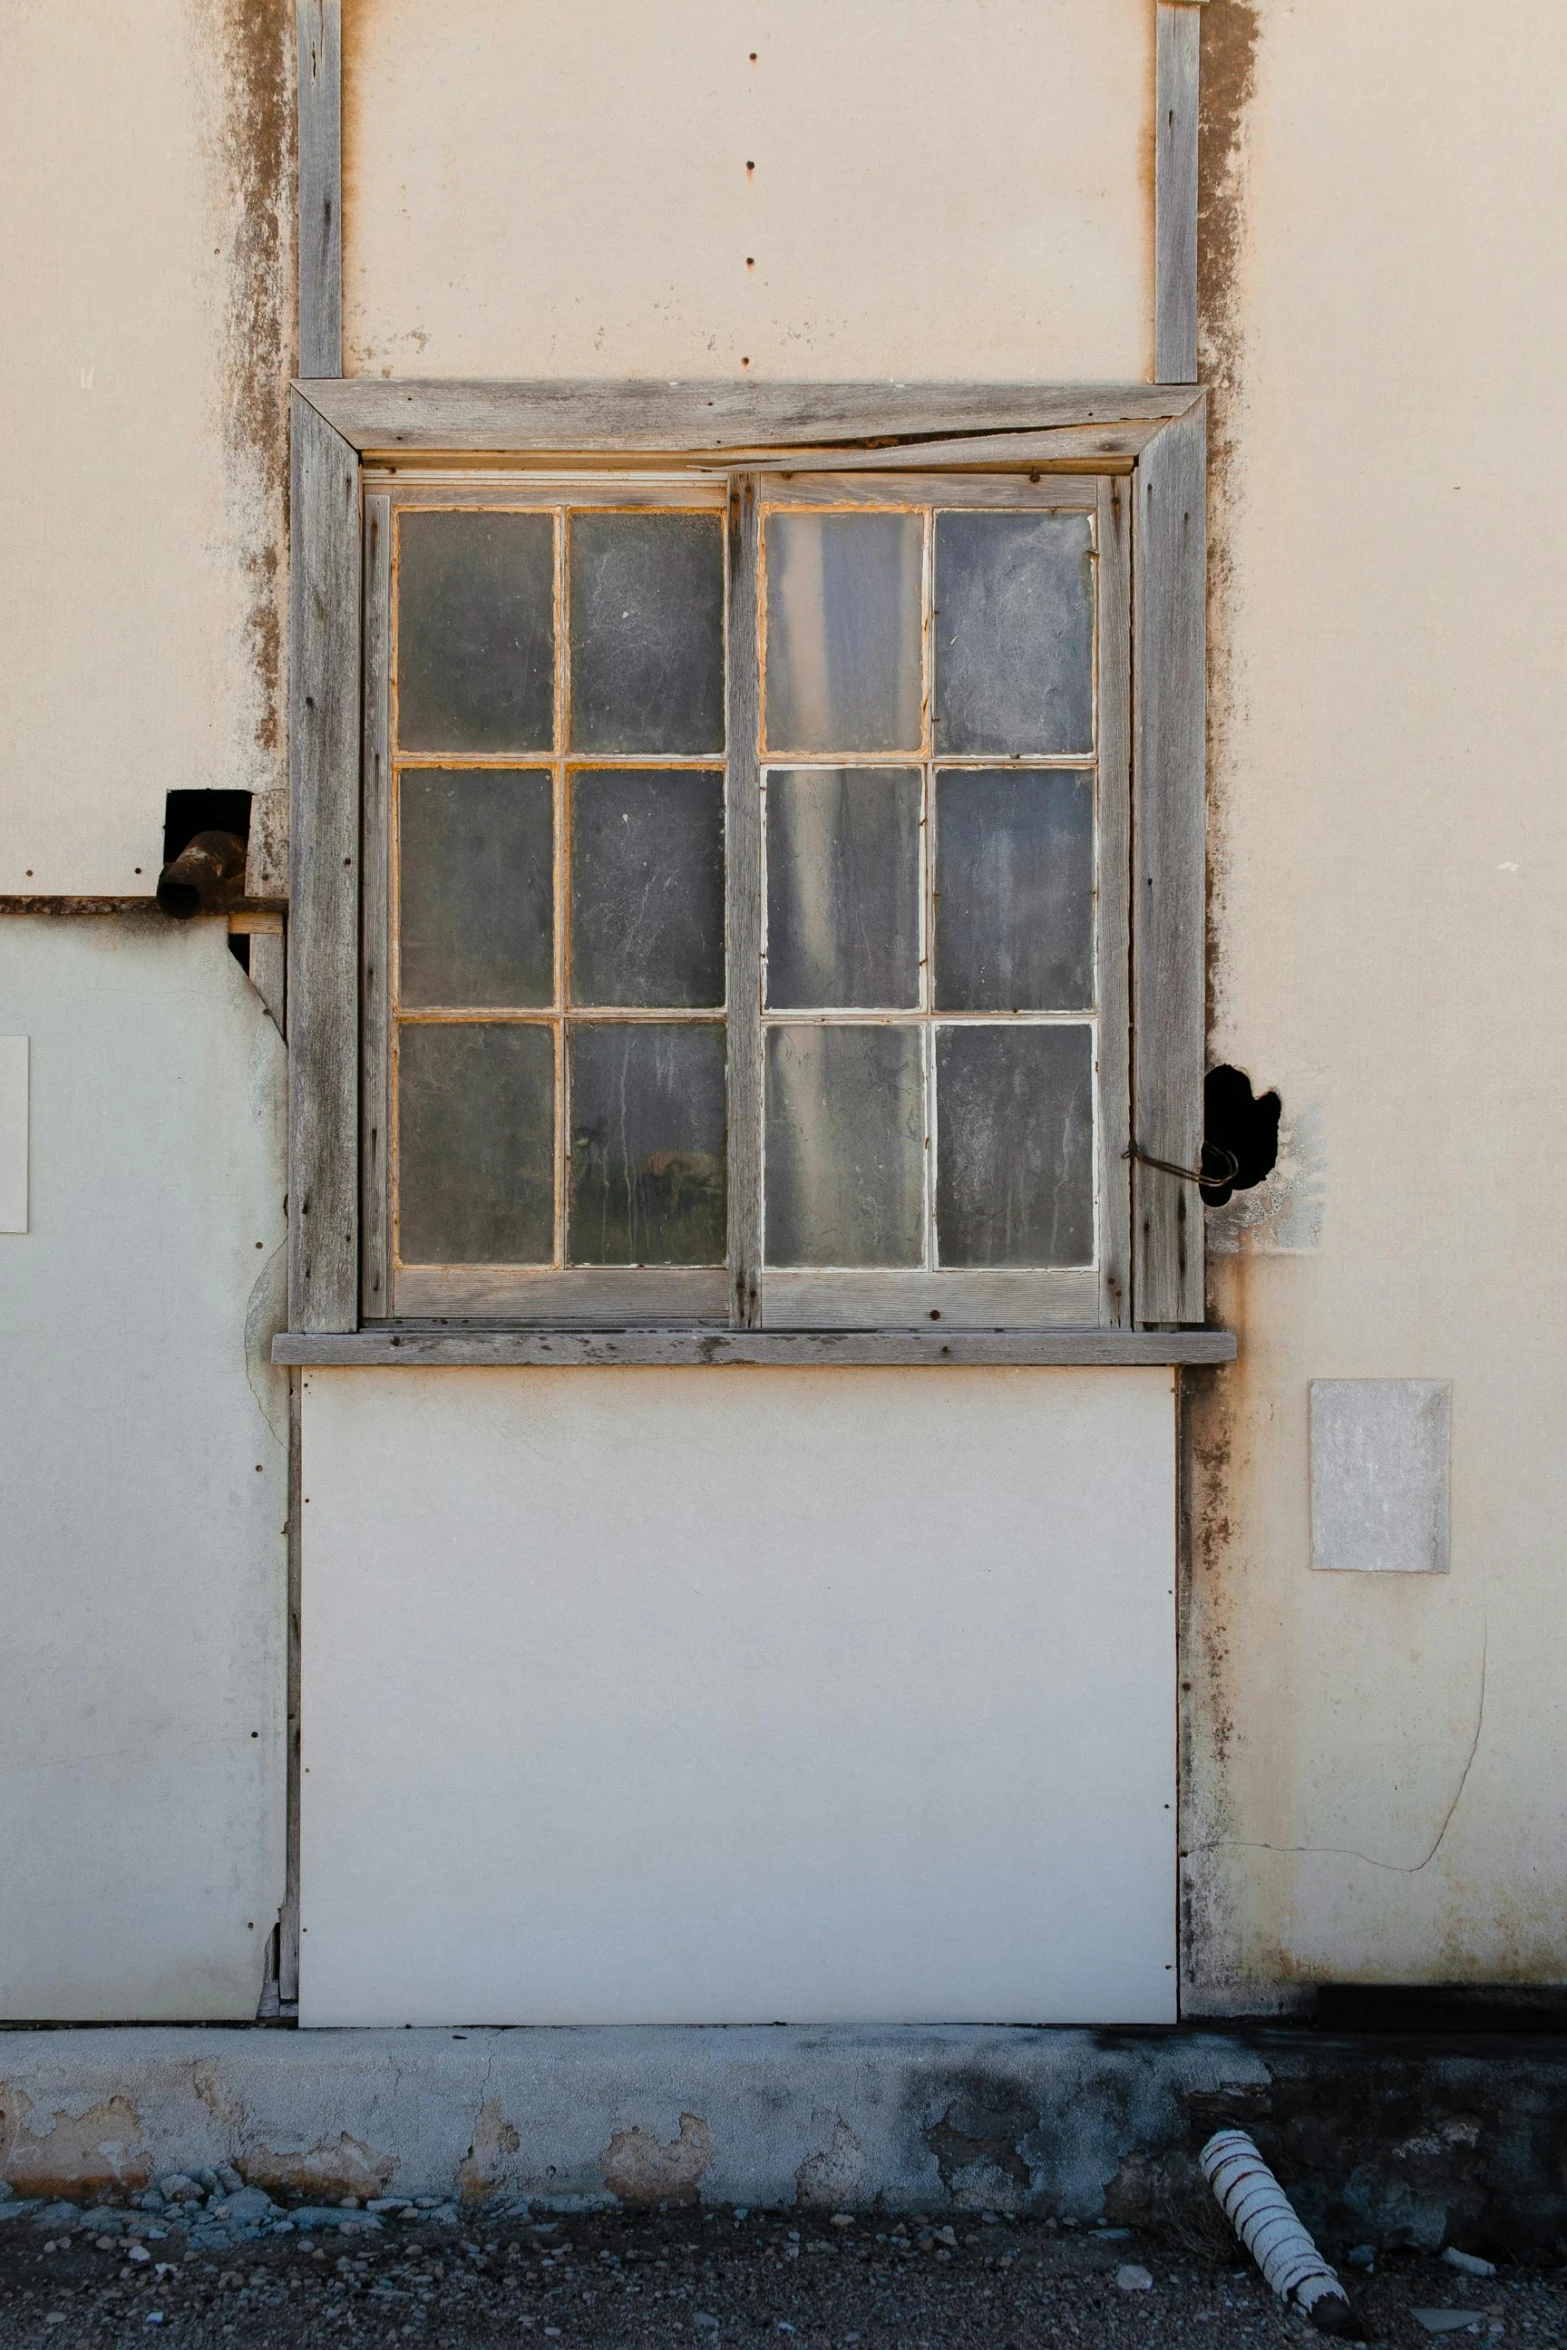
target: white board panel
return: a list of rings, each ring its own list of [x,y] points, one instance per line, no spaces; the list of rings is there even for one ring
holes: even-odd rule
[[[29,1040],[25,1037],[0,1037],[0,1233],[24,1235],[28,1227],[29,1083]]]
[[[1153,0],[767,0],[738,12],[730,1],[581,0],[530,7],[489,0],[436,9],[419,0],[381,0],[344,11],[345,372],[408,375],[1139,379],[1152,374]]]
[[[5,1462],[0,1604],[7,1683],[0,1732],[0,2019],[89,2021],[253,2018],[283,1875],[287,1388],[266,1358],[282,1310],[285,1050],[233,956],[222,919],[174,923],[151,917],[0,920],[0,1001],[31,1036],[33,1198],[28,1239],[0,1245],[0,1414]]]
[[[303,2020],[311,2024],[908,2021],[1166,2021],[1174,2018],[1174,1445],[1169,1371],[320,1371],[304,1375]]]

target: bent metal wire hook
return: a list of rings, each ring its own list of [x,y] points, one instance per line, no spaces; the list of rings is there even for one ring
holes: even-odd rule
[[[1220,1172],[1209,1172],[1200,1167],[1194,1170],[1147,1152],[1134,1141],[1130,1141],[1122,1154],[1123,1159],[1137,1161],[1187,1181],[1214,1188],[1232,1183],[1239,1170],[1239,1160],[1234,1153],[1216,1144],[1204,1143],[1204,1152],[1212,1152],[1227,1161],[1227,1170]]]

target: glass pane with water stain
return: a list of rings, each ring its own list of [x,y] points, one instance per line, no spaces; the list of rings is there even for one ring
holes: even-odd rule
[[[772,752],[917,752],[923,740],[921,649],[923,517],[914,513],[772,513],[765,522],[766,610],[765,740]]]
[[[935,1003],[946,1010],[1065,1010],[1090,1008],[1093,1000],[1094,871],[1092,773],[1015,768],[939,772],[936,796]]]
[[[455,1023],[403,1024],[398,1031],[398,1256],[404,1264],[547,1264],[554,1253],[554,1063],[552,1031],[547,1024]]]
[[[915,1266],[921,1262],[924,1208],[924,1106],[920,1033],[917,1028],[862,1025],[771,1026],[766,1032],[765,1255],[774,1266]]]
[[[570,607],[571,743],[576,750],[602,754],[705,754],[724,747],[724,575],[722,518],[712,514],[644,513],[573,515],[570,527]]]
[[[718,1007],[724,1002],[724,784],[721,770],[580,770],[571,775],[570,1000],[577,1004],[635,1007]]]
[[[617,1264],[719,1265],[726,1253],[725,1032],[723,1024],[650,1023],[577,1025],[571,1032],[570,1190],[569,1255],[574,1265]]]
[[[399,909],[399,1000],[405,1007],[532,1007],[553,1002],[553,805],[549,770],[408,768],[398,777]]]
[[[554,740],[554,519],[549,513],[404,511],[398,523],[397,732],[401,749],[442,753],[549,752]]]
[[[766,779],[767,939],[767,1002],[772,1008],[905,1008],[917,1004],[919,977],[919,849],[922,777],[917,769],[871,768],[770,769]]]
[[[935,739],[938,752],[969,755],[1088,753],[1093,749],[1093,566],[1088,515],[964,510],[940,512],[935,523]]]
[[[988,1024],[939,1028],[936,1041],[938,1158],[936,1180],[938,1262],[947,1267],[1087,1266],[1093,1261],[1092,1032],[1086,1025],[1015,1026]]]

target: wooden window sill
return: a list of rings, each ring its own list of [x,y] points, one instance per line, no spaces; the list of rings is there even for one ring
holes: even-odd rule
[[[349,1333],[283,1332],[272,1343],[274,1364],[305,1367],[472,1366],[596,1367],[981,1366],[1159,1366],[1224,1364],[1236,1359],[1234,1333],[1209,1327],[1150,1331],[1071,1329],[969,1331],[928,1329],[743,1331],[702,1327],[604,1330],[383,1324]]]

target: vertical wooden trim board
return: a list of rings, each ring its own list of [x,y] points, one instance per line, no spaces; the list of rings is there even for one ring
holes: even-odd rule
[[[391,500],[384,492],[364,497],[364,582],[361,852],[361,1311],[365,1318],[384,1318],[392,1308],[389,1253],[390,1029],[390,796],[389,683],[391,619]]]
[[[1199,67],[1202,0],[1156,0],[1155,327],[1156,376],[1161,385],[1197,382],[1197,203]]]
[[[1099,1116],[1100,1321],[1109,1327],[1127,1324],[1131,1316],[1130,1171],[1126,1161],[1130,1083],[1129,906],[1131,847],[1130,768],[1132,480],[1117,475],[1099,478],[1097,515],[1099,642],[1098,719],[1098,883],[1097,898],[1100,1097]]]
[[[296,392],[291,406],[291,902],[288,980],[290,1039],[289,1311],[292,1328],[343,1332],[357,1327],[358,1255],[358,992],[361,537],[357,456],[347,443]]]
[[[297,94],[299,376],[305,379],[334,379],[342,375],[341,62],[341,0],[296,0]]]
[[[760,546],[756,480],[743,474],[731,483],[728,518],[729,576],[726,832],[726,896],[728,1047],[728,1237],[732,1326],[742,1329],[758,1328],[761,1317],[761,1020],[758,921],[761,887],[761,831],[759,741],[760,658],[757,601]]]
[[[1202,1134],[1205,992],[1205,726],[1206,404],[1202,397],[1151,442],[1138,465],[1134,556],[1133,1029],[1132,1133],[1140,1150],[1192,1170],[1198,1166]],[[1202,1204],[1196,1183],[1136,1160],[1133,1169],[1134,1302],[1139,1325],[1201,1324],[1205,1310]]]

